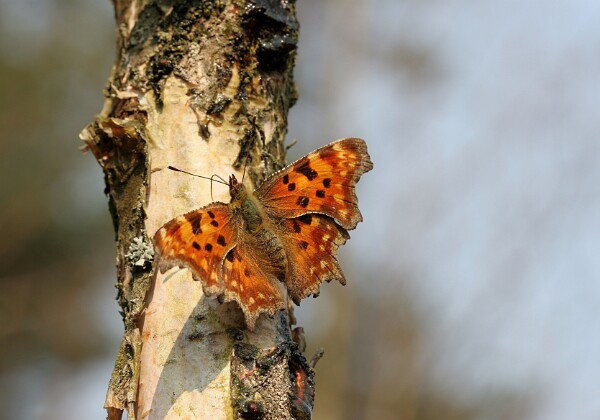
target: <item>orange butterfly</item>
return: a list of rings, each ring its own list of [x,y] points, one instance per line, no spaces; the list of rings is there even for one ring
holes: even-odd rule
[[[354,229],[362,219],[354,189],[361,175],[373,168],[365,142],[354,137],[337,141],[318,149],[267,178],[263,184],[251,193],[232,175],[229,180],[231,200],[229,204],[215,202],[167,222],[155,235],[154,240],[163,266],[182,265],[190,268],[195,278],[201,281],[205,295],[222,295],[225,302],[236,301],[243,311],[248,328],[252,330],[259,315],[263,313],[273,316],[277,311],[286,307],[282,285],[296,304],[309,295],[318,296],[321,282],[335,280],[345,285],[345,279],[336,257],[336,249],[350,238],[346,230]]]

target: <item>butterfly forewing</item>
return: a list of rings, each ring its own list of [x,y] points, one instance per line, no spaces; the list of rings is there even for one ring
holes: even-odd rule
[[[232,218],[230,207],[223,203],[214,203],[203,208],[188,213],[172,220],[166,224],[155,234],[154,241],[161,254],[161,264],[172,265],[181,262],[190,267],[196,278],[202,281],[205,293],[209,294],[222,293],[223,285],[218,276],[223,259],[228,251],[234,244],[234,230],[231,226]]]
[[[368,154],[365,142],[360,139],[350,138],[338,141],[318,149],[275,174],[255,191],[255,195],[261,199],[267,211],[275,217],[290,218],[313,212],[330,216],[346,229],[352,229],[362,220],[354,188],[361,175],[372,169],[373,165]]]

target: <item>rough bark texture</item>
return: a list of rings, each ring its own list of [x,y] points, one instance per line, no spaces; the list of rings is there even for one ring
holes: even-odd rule
[[[117,24],[117,59],[105,93],[106,103],[100,115],[80,135],[104,170],[107,191],[116,233],[118,301],[122,309],[125,333],[109,386],[105,405],[111,418],[120,418],[124,409],[130,418],[309,418],[312,407],[312,372],[291,336],[290,315],[281,313],[273,319],[261,317],[254,332],[246,331],[240,309],[235,304],[223,305],[202,295],[201,284],[193,281],[188,270],[173,269],[163,274],[156,270],[151,237],[160,226],[174,217],[211,202],[210,182],[166,170],[168,164],[206,176],[236,174],[240,179],[242,166],[247,163],[247,178],[258,184],[266,175],[283,166],[287,112],[297,97],[292,77],[298,29],[293,1],[279,0],[226,1],[114,0]],[[213,200],[228,201],[228,188],[213,184]]]

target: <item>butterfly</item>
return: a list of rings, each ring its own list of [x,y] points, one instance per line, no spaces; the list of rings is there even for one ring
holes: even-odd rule
[[[333,142],[314,151],[270,176],[252,193],[231,174],[228,182],[231,199],[229,203],[215,202],[169,221],[157,231],[154,237],[155,248],[160,257],[160,266],[164,268],[175,265],[189,268],[195,279],[201,282],[205,296],[218,295],[225,302],[236,301],[242,309],[248,329],[253,330],[257,319],[263,312],[271,317],[278,311],[287,307],[286,293],[298,306],[304,297],[319,295],[320,283],[336,280],[345,286],[346,280],[337,260],[337,249],[349,239],[348,230],[354,229],[362,219],[355,192],[355,185],[362,175],[373,168],[365,141],[357,138],[347,138]]]

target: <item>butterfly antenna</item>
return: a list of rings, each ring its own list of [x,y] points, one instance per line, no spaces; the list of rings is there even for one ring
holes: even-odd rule
[[[242,185],[244,182],[245,175],[248,161],[247,160],[246,158],[244,165],[244,167],[241,183]]]
[[[211,200],[215,201],[214,200],[213,195],[213,181],[215,181],[228,186],[230,184],[224,180],[221,176],[214,174],[209,178],[204,176],[188,172],[174,167],[169,165],[168,169],[178,172],[184,173],[193,176],[209,180],[211,181]]]
[[[213,185],[213,181],[216,181],[223,184],[228,185],[229,185],[229,183],[225,181],[222,177],[216,174],[214,174],[210,177],[211,183],[211,200],[215,201],[214,200],[212,191]]]
[[[209,178],[209,177],[204,176],[188,172],[184,170],[179,169],[172,166],[168,166],[168,169],[178,172],[184,173],[193,176],[213,181],[216,176],[216,181],[225,185],[229,185],[224,179],[217,175],[214,175]]]

